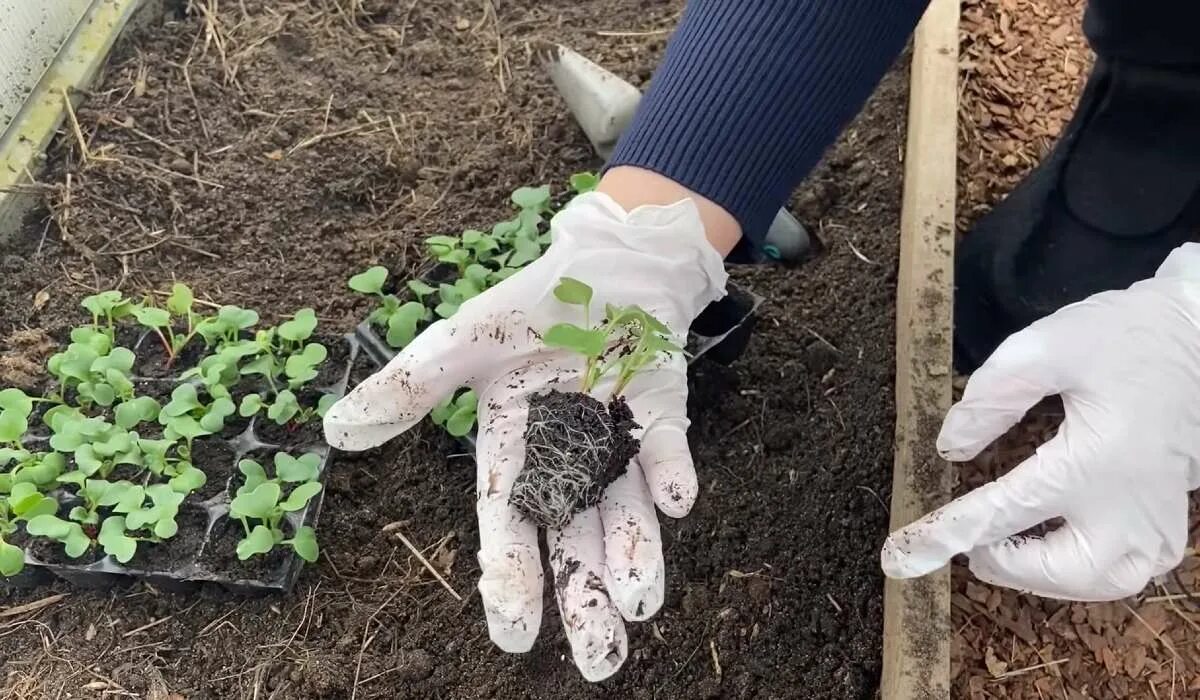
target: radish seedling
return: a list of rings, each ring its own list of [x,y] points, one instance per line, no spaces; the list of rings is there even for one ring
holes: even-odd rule
[[[81,556],[88,550],[92,543],[92,539],[85,533],[80,523],[62,519],[52,514],[44,514],[31,518],[26,524],[25,529],[29,535],[37,537],[45,537],[63,544],[65,553],[71,558],[77,558]]]
[[[255,311],[229,305],[220,307],[215,315],[205,318],[197,324],[196,331],[203,339],[207,348],[222,347],[240,342],[242,332],[247,330],[259,322],[259,314]]]
[[[190,288],[177,282],[173,286],[164,308],[155,307],[148,302],[133,309],[133,314],[139,324],[146,327],[156,334],[160,340],[167,356],[167,367],[173,366],[179,354],[195,335],[199,317],[193,310],[194,298]],[[178,334],[175,330],[173,318],[181,321],[182,328]]]
[[[248,417],[256,415],[264,409],[268,419],[281,426],[291,424],[295,426],[302,425],[318,417],[322,417],[338,398],[330,393],[322,395],[316,406],[302,406],[294,393],[289,390],[282,390],[276,396],[273,402],[267,402],[260,394],[249,394],[244,397],[239,407],[239,416]]]
[[[45,420],[51,429],[50,446],[59,452],[73,453],[76,470],[58,476],[58,482],[83,484],[84,479],[97,475],[104,479],[120,464],[141,466],[141,453],[137,445],[137,435],[110,423],[101,417],[86,417],[70,406],[56,406],[46,413]]]
[[[306,455],[290,462],[281,460],[277,453],[276,462],[277,479],[268,480],[260,464],[251,460],[244,460],[238,465],[246,480],[230,505],[230,517],[236,518],[241,522],[246,535],[237,545],[237,557],[243,561],[255,555],[268,553],[278,545],[288,545],[302,558],[310,562],[316,561],[319,551],[313,528],[306,526],[297,528],[292,538],[286,538],[281,525],[287,513],[300,511],[321,491],[322,485],[314,480],[302,481],[283,499],[280,484],[285,476],[296,477],[312,474],[313,478],[320,458],[316,455]]]
[[[195,387],[190,384],[181,384],[173,390],[170,401],[162,407],[158,420],[164,427],[164,437],[171,440],[182,438],[186,440],[189,450],[192,442],[197,437],[218,433],[225,428],[225,419],[235,414],[236,407],[232,399],[227,396],[211,397],[211,402],[205,403],[201,400]]]
[[[65,467],[65,457],[57,452],[36,452],[26,449],[22,440],[28,428],[28,419],[36,400],[15,388],[0,390],[0,493],[10,493],[18,484],[27,483],[39,486],[47,486],[54,483]]]
[[[55,500],[42,494],[32,483],[16,484],[11,493],[0,501],[0,575],[12,576],[21,571],[24,565],[24,555],[21,549],[4,540],[16,532],[18,523],[42,515],[57,513],[58,505]]]
[[[430,415],[432,421],[437,425],[442,427],[451,435],[455,437],[464,437],[469,434],[475,425],[477,416],[477,398],[474,391],[467,389],[449,397],[435,406]]]
[[[584,362],[579,393],[552,392],[531,397],[525,435],[526,447],[525,466],[514,482],[509,503],[540,525],[558,529],[566,525],[577,511],[597,504],[605,488],[623,473],[640,446],[631,433],[638,427],[622,395],[635,375],[664,354],[682,351],[670,338],[670,329],[638,306],[605,306],[605,317],[596,327],[591,323],[592,288],[577,279],[563,278],[553,291],[558,301],[582,308],[583,326],[563,322],[548,329],[542,338],[545,345],[578,353]],[[589,395],[606,376],[614,377],[614,386],[607,406]]]
[[[177,455],[170,456],[171,449],[179,446],[175,441],[163,439],[139,439],[137,443],[142,455],[143,465],[154,475],[168,478],[169,487],[178,493],[187,494],[199,489],[207,483],[207,477],[205,473],[194,466],[190,460]]]
[[[117,290],[109,290],[83,298],[82,306],[92,314],[92,329],[105,335],[110,345],[115,344],[115,325],[118,320],[134,315],[134,304]]]
[[[142,486],[125,480],[110,482],[103,479],[86,479],[79,486],[76,495],[82,499],[82,504],[72,508],[68,515],[69,519],[85,526],[94,526],[100,523],[100,507],[111,507],[114,512],[127,513],[141,505],[146,492]]]
[[[410,281],[407,286],[419,300],[402,303],[395,295],[382,293],[388,274],[386,267],[376,266],[352,277],[349,281],[350,288],[361,293],[376,296],[381,304],[368,316],[368,321],[372,324],[386,329],[386,341],[391,347],[402,348],[408,345],[416,335],[421,324],[429,322],[433,315],[423,302],[425,298],[437,291],[417,279]]]

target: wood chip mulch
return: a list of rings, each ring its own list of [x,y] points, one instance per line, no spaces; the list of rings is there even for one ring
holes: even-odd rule
[[[1192,548],[1181,567],[1134,598],[1105,604],[1068,603],[1025,595],[978,582],[961,561],[953,569],[952,625],[955,631],[952,658],[952,697],[973,700],[1081,700],[1091,698],[1145,698],[1157,700],[1200,697],[1200,557],[1196,554],[1200,509],[1192,507]],[[1080,27],[1085,0],[962,0],[959,161],[959,229],[966,234],[971,223],[1006,194],[1051,147],[1060,129],[1070,118],[1092,60]],[[1037,446],[1054,435],[1061,417],[1061,406],[1046,401],[998,443],[958,471],[960,494],[999,476],[1033,453]]]

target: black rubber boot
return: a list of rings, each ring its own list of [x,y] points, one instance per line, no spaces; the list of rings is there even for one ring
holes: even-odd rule
[[[1001,203],[978,223],[960,244],[956,260],[955,365],[966,373],[978,367],[1007,336],[1063,306],[1104,290],[1120,289],[1152,275],[1171,250],[1186,241],[1200,239],[1200,72],[1195,65],[1143,64],[1099,58],[1074,115],[1051,154]]]

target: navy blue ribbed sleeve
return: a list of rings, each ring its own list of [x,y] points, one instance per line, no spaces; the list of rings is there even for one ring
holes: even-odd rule
[[[759,244],[776,212],[860,108],[904,46],[928,0],[691,0],[633,121],[621,139],[607,167],[629,164],[657,172],[720,204],[738,220],[748,241]]]

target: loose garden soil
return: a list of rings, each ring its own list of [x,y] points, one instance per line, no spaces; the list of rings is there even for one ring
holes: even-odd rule
[[[340,456],[329,476],[320,527],[322,554],[289,596],[242,600],[216,588],[180,596],[146,584],[90,593],[63,584],[6,594],[0,628],[1,696],[19,698],[119,691],[144,697],[231,698],[874,698],[879,683],[882,606],[878,550],[887,529],[893,427],[894,303],[907,72],[899,67],[793,201],[793,209],[825,243],[801,268],[758,267],[735,270],[736,284],[769,298],[747,353],[733,369],[699,363],[693,373],[691,438],[703,491],[691,516],[663,524],[668,578],[665,608],[650,622],[630,625],[630,658],[618,676],[598,686],[585,683],[574,668],[549,589],[540,640],[528,655],[508,655],[492,647],[474,586],[478,575],[472,464],[428,424],[372,452]],[[133,294],[166,292],[174,278],[192,285],[200,299],[258,308],[269,323],[300,306],[313,306],[325,331],[347,331],[364,316],[370,302],[346,289],[345,279],[374,263],[413,270],[422,236],[489,225],[506,215],[508,192],[523,184],[554,183],[598,164],[529,50],[530,42],[547,38],[573,47],[644,86],[682,9],[677,1],[617,0],[599,5],[554,1],[478,2],[209,2],[139,28],[117,49],[105,76],[78,112],[89,160],[69,130],[52,146],[45,175],[47,207],[32,217],[0,261],[0,336],[7,368],[44,360],[29,335],[78,322],[80,297],[115,285]],[[398,531],[415,543],[464,600],[453,600],[393,535]]]
[[[963,564],[953,569],[952,627],[957,631],[953,641],[952,697],[973,699],[1038,700],[1049,698],[1159,699],[1195,697],[1200,690],[1200,606],[1194,592],[1200,584],[1200,560],[1191,552],[1177,570],[1130,600],[1099,604],[1066,603],[1029,596],[978,582]],[[1080,28],[1084,0],[964,0],[961,45],[963,68],[961,93],[959,197],[960,231],[967,234],[970,223],[1011,190],[1051,147],[1061,128],[1070,118],[1092,60]],[[1054,434],[1062,417],[1062,405],[1047,400],[993,447],[959,470],[959,494],[990,481],[1021,462]],[[1200,509],[1191,508],[1192,550],[1196,551]]]

